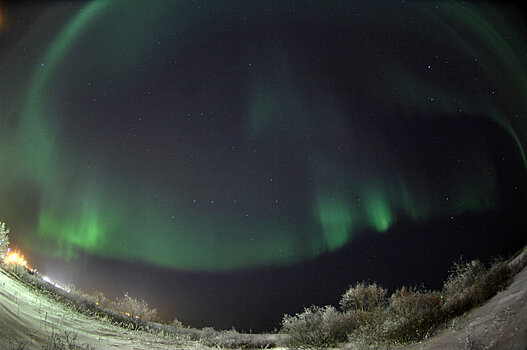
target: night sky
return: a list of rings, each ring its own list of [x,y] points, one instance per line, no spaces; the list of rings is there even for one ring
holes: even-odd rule
[[[0,2],[0,217],[11,229],[11,239],[40,270],[65,284],[72,283],[86,291],[101,290],[113,298],[125,290],[159,308],[167,321],[177,317],[187,325],[262,331],[278,327],[283,313],[295,313],[312,304],[336,304],[348,285],[361,280],[376,281],[391,289],[407,284],[423,283],[430,288],[440,288],[453,261],[462,255],[468,258],[512,254],[527,242],[524,225],[527,203],[527,160],[523,144],[527,141],[527,56],[525,15],[509,3],[441,1],[97,1],[89,2]]]

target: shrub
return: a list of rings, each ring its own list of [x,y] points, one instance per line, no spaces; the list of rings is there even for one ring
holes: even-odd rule
[[[482,282],[484,287],[481,292],[481,298],[480,303],[487,300],[508,286],[514,274],[513,268],[512,268],[505,262],[499,259],[496,259],[491,262],[491,265],[485,274]]]
[[[89,301],[88,296],[88,295],[78,288],[73,284],[69,284],[66,289],[67,290],[68,290],[69,297],[76,303],[84,303],[88,301]]]
[[[0,349],[11,350],[22,350],[29,349],[29,342],[18,334],[11,328],[7,327],[8,326],[0,323]]]
[[[368,348],[373,345],[377,346],[380,339],[382,339],[382,327],[385,317],[385,311],[383,307],[380,307],[369,311],[351,310],[341,313],[346,327],[347,339],[349,344],[356,348]]]
[[[474,260],[465,263],[464,261],[455,262],[450,274],[443,287],[443,293],[445,300],[444,310],[453,315],[458,315],[471,308],[478,301],[477,288],[481,285],[485,271],[485,268],[482,262],[478,260]]]
[[[177,330],[183,328],[184,328],[184,326],[182,322],[176,318],[174,318],[172,322],[169,324],[172,326]]]
[[[130,317],[147,321],[155,321],[157,318],[157,310],[151,307],[143,300],[138,300],[129,296],[127,292],[125,292],[123,298],[117,300],[113,303],[113,307],[118,311]]]
[[[331,347],[335,346],[339,343],[346,341],[348,331],[351,325],[346,323],[350,320],[332,306],[319,307],[313,306],[294,316],[284,315],[282,322],[282,330],[289,335],[284,345],[293,348],[312,348]]]
[[[251,349],[268,347],[269,343],[265,338],[252,334],[244,334],[240,333],[234,329],[228,330],[217,331],[210,327],[204,328],[200,339],[203,345],[208,347],[227,348],[231,349],[240,348],[247,348]]]
[[[46,343],[43,347],[44,350],[95,350],[94,346],[87,344],[79,344],[77,341],[77,333],[73,332],[65,331],[63,335],[58,333],[54,329],[48,338],[47,337]]]
[[[41,285],[47,283],[43,281],[41,276],[30,272],[27,268],[19,264],[13,263],[9,263],[5,265],[6,270],[10,272],[19,280],[24,283],[28,283],[35,287],[40,288]]]
[[[342,296],[340,303],[347,328],[348,339],[357,346],[366,347],[378,341],[381,337],[381,331],[385,316],[385,308],[387,290],[379,285],[375,283],[367,285],[362,282],[349,287],[347,291]]]
[[[375,283],[367,285],[363,282],[357,284],[354,286],[350,286],[341,298],[340,303],[342,310],[347,311],[354,310],[363,312],[370,311],[381,308],[385,301],[387,290]]]
[[[514,272],[518,271],[527,261],[519,261],[515,268],[496,259],[488,269],[478,259],[467,263],[456,262],[445,284],[441,293],[414,287],[404,287],[396,291],[388,301],[386,297],[387,290],[376,284],[367,285],[363,282],[349,287],[340,300],[342,313],[330,306],[322,307],[313,306],[294,316],[285,315],[282,322],[282,331],[288,335],[284,345],[294,348],[319,348],[336,346],[347,339],[349,348],[380,348],[422,340],[430,335],[439,326],[451,318],[459,315],[484,302],[508,285]]]
[[[8,233],[9,235],[9,229],[5,227],[5,223],[1,222],[0,223],[0,259],[4,259],[6,253],[9,246],[9,238]]]
[[[506,264],[499,260],[494,261],[489,269],[486,269],[483,263],[478,260],[474,260],[467,263],[459,262],[455,263],[451,273],[443,287],[443,294],[445,301],[443,311],[453,317],[459,315],[484,302],[508,285],[512,276],[512,269]]]
[[[445,319],[442,308],[442,300],[439,293],[413,288],[403,287],[392,294],[386,314],[386,320],[383,327],[384,338],[388,341],[395,343],[405,343],[420,340],[428,336],[433,329],[442,323]]]
[[[86,295],[86,297],[97,305],[103,308],[107,308],[111,306],[111,302],[110,301],[103,293],[99,291],[95,291],[95,292]]]

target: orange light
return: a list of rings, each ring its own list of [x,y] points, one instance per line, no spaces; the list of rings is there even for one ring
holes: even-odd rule
[[[31,270],[27,265],[28,264],[24,257],[17,252],[11,252],[5,259],[5,261],[9,264],[17,264],[22,266]]]
[[[6,25],[6,17],[5,12],[2,7],[2,5],[0,2],[0,34],[5,29]]]
[[[6,261],[10,263],[16,262],[18,259],[18,254],[16,253],[11,253],[6,257]]]

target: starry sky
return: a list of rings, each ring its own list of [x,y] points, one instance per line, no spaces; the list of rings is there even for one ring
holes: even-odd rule
[[[120,294],[124,288],[160,307],[165,318],[177,317],[190,325],[261,330],[277,326],[283,312],[299,312],[304,305],[338,302],[338,297],[354,280],[376,280],[392,288],[405,283],[425,282],[436,288],[457,257],[512,253],[526,242],[523,218],[527,201],[527,160],[524,147],[527,136],[527,71],[524,14],[511,4],[404,1],[94,1],[88,2],[0,2],[0,219],[13,229],[11,240],[44,271],[62,281],[90,289],[95,285],[110,295]]]

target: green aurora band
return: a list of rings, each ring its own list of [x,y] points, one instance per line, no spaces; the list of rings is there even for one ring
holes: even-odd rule
[[[253,76],[247,83],[246,118],[242,133],[247,149],[263,144],[276,144],[294,166],[305,171],[311,180],[304,190],[306,202],[299,209],[305,218],[300,222],[289,217],[270,214],[263,219],[256,210],[248,216],[212,206],[200,210],[189,208],[182,197],[165,190],[154,181],[146,184],[137,177],[120,174],[105,163],[87,172],[80,161],[89,155],[70,146],[61,112],[62,97],[70,87],[61,83],[72,51],[81,47],[90,34],[98,38],[100,46],[95,64],[108,76],[124,85],[133,84],[138,67],[151,59],[153,45],[149,37],[166,35],[161,28],[177,16],[180,20],[177,34],[182,49],[200,35],[193,29],[206,23],[221,23],[229,14],[230,1],[199,18],[191,14],[190,4],[183,1],[159,2],[159,7],[140,2],[97,0],[77,11],[51,41],[26,84],[16,90],[24,110],[15,116],[7,114],[7,103],[2,104],[2,118],[8,126],[2,133],[0,158],[4,175],[0,185],[0,194],[9,200],[9,207],[1,206],[8,219],[34,212],[34,218],[28,217],[21,243],[29,250],[65,259],[77,258],[82,252],[119,259],[134,260],[180,269],[224,270],[295,263],[339,249],[361,231],[387,232],[400,216],[418,222],[431,218],[496,209],[499,203],[490,155],[481,154],[462,170],[444,169],[446,186],[433,183],[426,171],[406,165],[393,151],[393,143],[380,137],[370,138],[363,130],[376,130],[375,122],[360,121],[363,111],[351,112],[347,101],[358,105],[358,97],[319,93],[334,89],[329,81],[315,86],[310,82],[311,72],[291,65],[286,47],[274,63],[260,62],[270,68],[265,74]],[[474,69],[486,73],[501,68],[502,76],[486,77],[500,86],[508,86],[516,94],[502,94],[500,102],[485,102],[478,96],[461,92],[453,99],[449,89],[406,69],[385,69],[385,76],[377,75],[373,78],[399,87],[382,111],[399,110],[409,118],[434,118],[439,114],[462,117],[457,111],[493,122],[507,133],[516,145],[525,167],[527,162],[522,143],[527,133],[523,118],[513,117],[527,108],[527,79],[524,57],[519,54],[525,47],[511,47],[509,43],[519,41],[509,32],[503,34],[508,24],[489,7],[474,7],[450,1],[437,9],[421,2],[410,10],[443,28],[452,46],[461,47],[467,54],[479,58]],[[113,40],[105,41],[100,28],[113,34]],[[447,187],[450,194],[448,205],[437,193],[445,193]],[[336,149],[347,148],[351,155],[343,158]],[[345,121],[352,119],[362,126],[355,130]],[[343,4],[341,22],[352,6]],[[479,152],[485,145],[477,143],[468,151]],[[11,68],[5,60],[0,67],[0,74]],[[454,90],[463,91],[462,82],[453,82]],[[306,10],[298,15],[309,19],[313,14]],[[428,96],[435,96],[435,104],[424,103]],[[275,10],[278,14],[283,10],[277,1]],[[321,13],[329,11],[323,4]],[[128,57],[119,59],[125,51]]]

